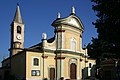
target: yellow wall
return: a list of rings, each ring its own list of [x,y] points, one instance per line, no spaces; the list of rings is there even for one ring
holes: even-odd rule
[[[39,78],[37,77],[41,78],[42,76],[42,72],[41,74],[42,70],[42,59],[41,55],[43,54],[36,52],[31,52],[27,51],[26,54],[26,78]],[[32,76],[31,73],[32,70],[40,70],[40,76]],[[39,66],[34,66],[33,63],[33,58],[39,58]]]
[[[64,74],[65,77],[70,77],[70,71],[69,73],[70,69],[70,60],[72,59],[76,59],[77,71],[76,70],[77,74],[77,77],[80,77],[80,65],[81,67],[80,62],[80,56],[79,55],[67,54],[66,53],[62,55],[66,57],[64,60],[64,69],[66,70]]]
[[[35,52],[31,52],[27,51],[26,58],[26,77],[29,79],[34,79],[32,78],[39,79],[37,78],[42,79],[43,78],[43,59],[42,57],[43,53]],[[49,76],[49,69],[50,67],[54,67],[55,69],[55,62],[54,57],[55,57],[53,53],[52,54],[50,53],[45,53],[45,55],[50,55],[46,58],[44,58],[44,63],[46,66],[44,68],[46,68],[46,69],[45,73],[44,78],[48,78]],[[31,70],[40,70],[40,76],[32,76],[31,74]],[[39,64],[41,65],[37,66],[34,66],[32,60],[33,62],[33,58],[39,58]]]
[[[50,74],[49,76],[49,69],[51,68],[55,68],[55,61],[54,57],[55,59],[55,54],[54,53],[46,52],[44,53],[49,56],[48,57],[47,59],[46,57],[46,63],[45,61],[46,65],[46,69],[47,67],[45,74],[46,72],[45,77],[49,78]]]
[[[77,30],[73,30],[72,28],[68,28],[65,26],[64,25],[65,29],[64,35],[65,43],[64,45],[65,49],[71,49],[71,46],[70,41],[73,37],[75,39],[77,44],[77,48],[76,51],[81,51],[82,45],[82,38],[80,37],[80,33],[82,36],[82,33],[81,32]],[[69,26],[68,25],[68,27],[69,27]]]

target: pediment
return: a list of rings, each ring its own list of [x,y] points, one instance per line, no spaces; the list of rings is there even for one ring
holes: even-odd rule
[[[69,19],[64,22],[70,25],[74,26],[78,28],[80,28],[81,25],[80,24],[75,18],[67,18]]]
[[[78,28],[84,31],[84,28],[81,21],[78,17],[74,15],[71,15],[65,18],[60,19],[53,22],[53,26],[55,24],[56,25],[63,24],[67,25]]]

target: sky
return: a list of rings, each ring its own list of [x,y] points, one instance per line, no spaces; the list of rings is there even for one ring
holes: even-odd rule
[[[44,31],[47,35],[47,37],[48,39],[54,36],[54,27],[51,26],[52,22],[57,18],[57,13],[60,12],[62,18],[69,16],[71,12],[71,7],[74,6],[75,8],[76,15],[80,18],[83,24],[85,29],[83,35],[83,46],[85,43],[87,44],[91,42],[92,37],[97,37],[97,33],[96,30],[92,24],[93,21],[94,23],[97,18],[94,11],[92,9],[92,4],[94,4],[89,1],[91,0],[0,0],[0,62],[2,61],[3,57],[7,57],[9,56],[9,52],[8,50],[10,47],[10,27],[11,27],[10,25],[12,21],[15,14],[17,3],[19,3],[22,17],[23,21],[25,25],[25,38],[24,47],[27,48],[31,46],[41,42],[42,36],[41,36]]]

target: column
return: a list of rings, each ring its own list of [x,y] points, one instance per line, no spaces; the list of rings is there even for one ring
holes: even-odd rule
[[[46,78],[47,78],[47,72],[48,74],[47,67],[47,60],[48,56],[44,55],[42,56],[43,60],[43,79]]]
[[[82,80],[82,63],[83,59],[80,59],[80,80]]]
[[[57,80],[58,80],[62,77],[64,77],[64,61],[65,57],[56,57],[57,61],[57,65],[56,70],[57,68],[57,74],[56,72],[57,76]]]

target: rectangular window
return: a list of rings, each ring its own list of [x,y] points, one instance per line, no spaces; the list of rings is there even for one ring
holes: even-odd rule
[[[32,76],[40,76],[40,70],[32,70],[31,73]]]

